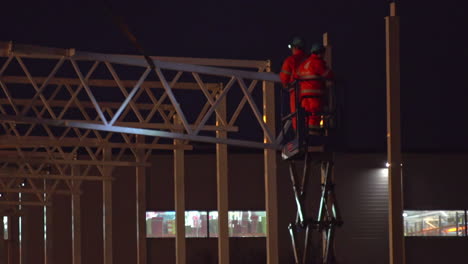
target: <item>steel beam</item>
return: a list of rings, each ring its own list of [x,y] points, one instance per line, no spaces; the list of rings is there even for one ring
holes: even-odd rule
[[[159,144],[129,143],[112,143],[110,142],[92,138],[87,138],[83,139],[68,137],[63,138],[51,139],[49,137],[33,136],[20,136],[22,137],[4,135],[6,136],[0,136],[0,149],[10,149],[18,147],[23,148],[58,146],[63,147],[74,147],[78,146],[85,147],[99,147],[104,144],[112,148],[120,148],[143,149],[149,149],[172,150],[175,148],[180,148],[186,150],[191,150],[194,148],[190,145],[181,145],[175,146],[171,144]],[[34,156],[35,154],[30,154]]]
[[[74,155],[71,154],[65,153],[59,153],[55,152],[51,153],[42,151],[42,152],[31,151],[27,151],[7,150],[0,150],[0,156],[12,157],[19,156],[26,158],[66,158],[64,159],[70,158]],[[0,168],[0,172],[2,171]]]
[[[218,139],[214,137],[189,135],[181,133],[168,132],[164,131],[134,128],[115,126],[109,126],[97,124],[92,124],[84,122],[67,121],[59,120],[41,119],[22,117],[4,115],[0,114],[0,119],[9,121],[47,124],[55,126],[72,127],[94,130],[141,135],[147,136],[168,138],[211,143],[220,143],[245,147],[263,149],[272,149],[281,150],[280,146],[276,142],[268,143],[261,143],[252,141],[232,139]]]
[[[204,74],[227,77],[236,76],[243,79],[260,80],[276,82],[280,82],[279,76],[271,72],[257,72],[220,68],[188,64],[177,63],[161,61],[153,59],[155,66],[162,69],[186,72],[194,72]],[[147,61],[142,57],[124,57],[112,55],[88,52],[77,51],[73,58],[74,60],[103,61],[107,61],[111,63],[144,67],[147,67]]]
[[[40,174],[18,173],[2,173],[0,169],[0,178],[7,178],[36,179],[40,179],[61,180],[81,180],[94,181],[113,180],[113,178],[111,177],[94,176],[89,175],[85,176],[73,175],[74,174],[69,175],[63,174]]]
[[[66,84],[78,86],[82,84],[80,79],[74,78],[55,77],[47,82],[51,85],[62,85]],[[0,81],[1,79],[4,83],[19,84],[30,84],[30,81],[27,77],[14,75],[6,75],[1,77]],[[116,81],[108,79],[89,79],[87,82],[89,86],[96,87],[117,87]],[[172,87],[172,89],[190,90],[199,90],[200,88],[197,83],[183,82],[176,82]],[[161,82],[155,81],[150,81],[146,80],[141,86],[143,88],[148,88],[163,89]],[[120,80],[121,84],[125,87],[128,88],[134,87],[138,80]],[[37,77],[33,76],[32,80],[39,84],[46,82],[46,77]],[[218,88],[218,84],[210,83],[205,83],[207,90],[215,90]]]
[[[75,52],[75,49],[50,48],[34,45],[27,45],[15,43],[12,41],[5,42],[3,40],[0,44],[0,56],[8,56],[13,52],[27,56],[34,57],[35,54],[39,58],[57,58],[63,56],[73,56]],[[265,67],[267,62],[256,60],[243,60],[221,59],[197,58],[169,57],[155,56],[151,56],[152,59],[168,62],[179,63],[213,66],[247,68],[258,68]],[[126,58],[128,57],[133,58],[144,58],[143,56],[133,55],[112,54],[112,56]],[[43,56],[45,55],[49,55],[51,57]]]
[[[0,189],[0,192],[5,193],[23,193],[38,194],[42,195],[43,194],[52,194],[65,195],[69,195],[73,193],[67,190],[51,190],[35,189],[15,188],[2,188],[4,189]]]
[[[112,161],[90,160],[73,160],[39,159],[35,159],[29,158],[29,159],[10,157],[0,157],[0,162],[16,163],[35,164],[60,164],[83,165],[107,166],[144,166],[148,167],[152,165],[149,163],[134,162],[124,161]]]
[[[183,128],[183,126],[179,125],[162,123],[140,122],[117,121],[112,124],[119,126],[142,128],[164,129],[173,130]],[[193,124],[188,126],[192,129],[197,129],[197,134],[199,130],[210,131],[225,130],[231,132],[238,132],[239,130],[238,126],[226,125],[221,125],[217,126],[211,125],[205,125],[206,122],[211,115],[211,109],[217,109],[215,104],[206,115],[203,116],[205,122],[203,122],[198,125]],[[65,100],[53,100],[48,102],[51,107],[65,107],[69,102]],[[103,107],[116,109],[121,105],[120,103],[106,102],[100,102],[99,104]],[[156,108],[153,104],[143,104],[139,103],[134,105],[141,110],[152,110]],[[25,99],[13,99],[12,101],[15,106],[24,106],[29,104],[29,100]],[[156,110],[172,111],[175,108],[171,105],[161,104]],[[84,109],[90,109],[95,108],[91,102],[85,102],[81,101],[80,104]],[[62,119],[60,120],[71,122],[75,121],[78,122],[82,121],[94,124],[100,124],[103,122],[88,120],[70,120]],[[0,98],[0,105],[4,105],[9,104],[9,100]],[[33,106],[42,106],[42,102],[34,102]],[[71,106],[68,108],[75,108]]]
[[[4,205],[21,206],[41,206],[41,207],[45,206],[49,206],[52,204],[50,203],[40,202],[36,202],[18,201],[0,201],[0,205]]]
[[[268,61],[258,60],[242,60],[222,59],[200,58],[174,57],[154,56],[150,56],[152,59],[160,61],[168,62],[189,64],[209,66],[227,67],[240,68],[248,68],[261,69],[266,67]],[[138,58],[143,58],[142,56],[134,55],[127,55],[113,54],[113,56],[129,57]]]

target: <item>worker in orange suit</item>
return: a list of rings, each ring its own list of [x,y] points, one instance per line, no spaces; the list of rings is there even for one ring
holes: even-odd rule
[[[311,54],[299,67],[297,74],[300,85],[300,99],[301,105],[306,112],[308,129],[320,129],[321,127],[320,121],[321,121],[320,113],[323,112],[325,101],[324,97],[326,85],[326,80],[333,80],[333,72],[328,67],[323,58],[325,51],[325,47],[321,44],[316,43],[311,47]]]
[[[299,66],[308,56],[304,50],[305,46],[305,40],[301,37],[294,37],[288,46],[291,51],[291,55],[285,59],[282,66],[280,74],[280,79],[285,89],[286,88],[290,88],[293,84],[297,77],[297,70]],[[295,101],[295,93],[293,89],[290,93],[290,105],[291,113],[296,112]],[[294,130],[296,127],[296,120],[297,119],[293,118],[293,124]]]

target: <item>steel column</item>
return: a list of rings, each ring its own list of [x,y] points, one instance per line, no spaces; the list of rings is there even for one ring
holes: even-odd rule
[[[71,174],[74,180],[71,181],[72,189],[71,201],[72,219],[72,264],[81,264],[81,258],[82,252],[81,245],[82,247],[81,232],[81,198],[80,189],[81,181],[74,177],[80,176],[80,169],[79,165],[71,165]]]
[[[184,150],[180,149],[174,149],[174,185],[176,220],[176,264],[186,264],[186,251],[185,228],[185,173],[184,166],[185,168],[184,159]],[[175,139],[174,142],[175,145],[179,145],[184,144],[182,140]],[[174,122],[180,124],[181,122],[179,118],[176,114]]]
[[[399,17],[396,16],[396,3],[390,3],[390,16],[385,17],[386,31],[386,57],[387,117],[387,150],[389,167],[388,172],[389,204],[389,251],[391,264],[405,264],[405,254],[403,222],[403,202],[401,156],[401,138],[400,115],[400,58],[399,35]]]
[[[137,244],[137,264],[147,264],[147,256],[146,233],[146,167],[142,166],[137,166],[136,169],[136,222]],[[136,152],[136,162],[145,162],[145,149],[137,149]],[[137,135],[136,138],[137,143],[145,143],[144,136]]]
[[[0,264],[7,264],[7,260],[5,252],[6,252],[6,247],[5,249],[6,244],[4,238],[4,234],[6,231],[5,229],[4,231],[3,216],[4,215],[0,214]]]
[[[229,264],[229,238],[228,215],[228,153],[226,144],[216,144],[217,174],[217,196],[218,218],[218,263],[223,264]],[[221,100],[218,107],[217,125],[221,125],[222,120],[226,120],[226,100],[223,96],[221,99],[219,95],[217,100]],[[221,138],[223,139],[227,138],[227,131],[217,131],[217,138]]]
[[[103,181],[102,184],[103,206],[103,264],[113,264],[113,256],[112,252],[113,248],[112,237],[112,222],[113,224],[112,217],[112,181]],[[112,159],[112,149],[108,147],[104,147],[103,152],[103,161],[107,162]],[[104,165],[102,171],[103,177],[111,177],[112,167],[108,165]]]
[[[54,246],[53,236],[52,236],[54,228],[54,224],[53,214],[54,206],[48,206],[52,201],[52,195],[47,192],[47,188],[46,180],[44,180],[44,205],[43,207],[45,216],[44,218],[45,222],[44,239],[44,264],[54,264],[53,258]]]
[[[265,205],[267,216],[267,263],[270,264],[279,264],[278,253],[279,249],[278,242],[278,214],[277,191],[277,154],[275,149],[264,149],[264,166],[265,188]],[[274,83],[272,82],[263,81],[263,120],[268,129],[264,129],[264,142],[274,143],[268,140],[270,139],[275,139],[275,120],[276,116],[275,111],[275,96]],[[271,66],[269,62],[266,71],[271,72]],[[266,131],[271,131],[269,136]]]

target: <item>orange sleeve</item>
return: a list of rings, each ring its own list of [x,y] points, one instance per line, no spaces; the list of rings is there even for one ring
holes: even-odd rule
[[[319,60],[317,64],[315,66],[318,76],[319,75],[326,79],[332,79],[334,78],[334,74],[332,70],[328,68],[325,61],[323,60]]]
[[[292,82],[293,78],[292,74],[293,74],[294,69],[293,69],[291,61],[291,57],[288,57],[284,62],[282,66],[281,71],[279,75],[281,81],[284,87],[287,87],[290,82]]]

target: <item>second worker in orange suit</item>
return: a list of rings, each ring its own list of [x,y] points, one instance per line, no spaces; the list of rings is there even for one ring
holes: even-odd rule
[[[311,56],[300,65],[297,73],[300,84],[300,99],[301,105],[305,110],[307,114],[307,124],[310,129],[320,129],[321,127],[320,123],[321,119],[320,114],[323,110],[325,101],[324,97],[326,85],[326,81],[333,79],[333,72],[328,67],[323,58],[325,51],[325,47],[320,44],[314,44],[311,49]]]
[[[293,84],[297,77],[297,71],[300,64],[307,58],[307,54],[304,50],[305,46],[305,40],[301,37],[294,37],[288,46],[291,51],[292,55],[285,59],[282,66],[280,74],[280,78],[284,88],[289,88]],[[291,113],[296,111],[295,102],[295,93],[293,90],[290,94],[290,105]],[[293,117],[293,127],[296,128],[296,121]]]

